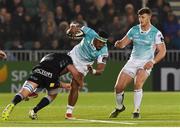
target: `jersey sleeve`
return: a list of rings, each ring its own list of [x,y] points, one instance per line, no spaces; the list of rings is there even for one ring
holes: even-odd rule
[[[159,44],[164,43],[164,38],[161,32],[159,31],[158,31],[155,38],[155,44]]]
[[[126,36],[131,40],[133,39],[133,28],[132,28],[127,32]]]
[[[97,34],[94,30],[88,27],[84,26],[80,29],[84,32],[85,36],[89,35],[87,36],[96,36]]]
[[[104,47],[102,50],[101,54],[99,55],[97,59],[97,63],[101,63],[106,64],[108,57],[108,51],[107,47]]]

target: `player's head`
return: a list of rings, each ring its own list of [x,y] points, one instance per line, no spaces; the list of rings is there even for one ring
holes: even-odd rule
[[[141,25],[141,26],[145,26],[149,24],[150,24],[150,22],[152,14],[151,10],[147,7],[143,7],[145,8],[141,8],[138,12],[139,21]]]
[[[98,36],[95,38],[93,43],[97,50],[100,50],[105,44],[106,46],[106,44],[108,40],[108,34],[105,32],[101,30],[98,32]]]

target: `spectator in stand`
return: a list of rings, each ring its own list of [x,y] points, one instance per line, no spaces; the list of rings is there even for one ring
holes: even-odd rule
[[[60,5],[59,4],[56,8],[55,13],[55,20],[57,26],[58,24],[59,26],[60,22],[67,20],[66,15],[62,6]]]
[[[167,19],[163,22],[163,31],[165,36],[169,36],[171,40],[174,39],[174,38],[176,35],[179,29],[179,25],[176,17],[172,12],[169,12],[168,15]]]
[[[12,28],[14,32],[16,37],[19,36],[17,37],[22,38],[23,29],[24,21],[25,11],[23,6],[19,5],[16,9],[17,10],[13,13],[12,18]]]
[[[24,0],[22,1],[24,6],[24,7],[26,11],[26,15],[27,14],[33,17],[34,15],[35,17],[38,13],[39,0]]]
[[[83,14],[82,8],[80,4],[76,4],[74,7],[73,15],[73,19],[77,19],[75,18],[79,15],[77,14]]]
[[[58,40],[56,39],[54,39],[51,44],[50,49],[53,50],[59,50],[60,49]]]
[[[32,50],[42,50],[42,45],[40,41],[37,41],[33,42]]]
[[[180,50],[180,27],[179,25],[179,29],[176,35],[176,36],[172,41],[173,48],[176,49]]]
[[[83,26],[88,26],[86,21],[84,20],[84,16],[82,14],[78,14],[76,17],[74,22],[76,22],[82,25]]]
[[[163,30],[162,27],[162,25],[159,20],[158,16],[156,12],[153,12],[151,19],[151,23],[161,31]]]
[[[21,39],[16,38],[18,39],[16,39],[12,42],[12,46],[11,46],[10,50],[23,50],[24,48],[21,41],[19,40]]]
[[[54,14],[52,12],[48,12],[47,17],[46,23],[45,21],[42,27],[42,34],[43,44],[43,48],[48,49],[49,49],[49,48],[51,44],[50,44],[53,39],[54,39],[57,31],[56,26],[56,24],[54,18]]]
[[[25,15],[24,18],[24,23],[22,25],[22,29],[23,33],[22,31],[22,37],[23,41],[33,41],[37,39],[38,38],[37,35],[38,35],[35,27],[35,24],[33,24],[33,20],[31,16],[29,15]]]
[[[3,18],[3,22],[1,23],[0,24],[0,40],[3,40],[1,41],[6,42],[2,45],[6,45],[4,44],[8,41],[12,41],[14,33],[13,32],[11,28],[12,28],[12,17],[10,13],[6,13]]]
[[[118,39],[123,37],[121,36],[124,36],[125,30],[123,25],[122,24],[119,16],[114,16],[113,18],[113,22],[108,25],[107,29],[108,33],[111,33],[111,38],[112,36],[113,40],[110,40],[113,42]]]
[[[64,50],[67,49],[71,49],[72,47],[70,45],[71,41],[68,37],[66,33],[66,32],[69,27],[69,26],[68,22],[64,21],[59,24],[57,32],[55,38],[57,38],[60,43],[59,44],[60,49]]]

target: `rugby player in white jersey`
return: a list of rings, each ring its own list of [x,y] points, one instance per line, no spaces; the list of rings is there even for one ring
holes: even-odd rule
[[[115,89],[116,105],[115,110],[111,113],[109,117],[112,118],[116,118],[120,112],[124,111],[125,107],[123,103],[124,95],[124,90],[129,83],[134,79],[134,109],[132,117],[135,118],[140,118],[140,108],[141,102],[143,95],[143,87],[144,83],[150,74],[151,71],[154,65],[164,58],[166,53],[166,49],[163,36],[159,30],[150,23],[152,13],[150,9],[146,7],[141,9],[138,12],[138,16],[140,24],[132,27],[125,36],[121,40],[117,40],[115,43],[115,47],[118,48],[123,48],[128,45],[128,44],[133,43],[133,47],[130,58],[122,69],[119,74],[115,85]]]
[[[73,39],[83,36],[83,37],[80,43],[75,46],[69,53],[68,55],[71,56],[71,57],[76,68],[80,73],[81,74],[81,78],[84,79],[84,78],[88,72],[89,72],[94,75],[101,75],[105,68],[106,62],[108,55],[108,50],[107,46],[108,36],[104,31],[99,31],[99,33],[97,33],[92,29],[88,27],[84,26],[80,28],[77,24],[71,24],[69,29],[67,30],[67,34]],[[78,98],[78,91],[81,87],[77,82],[72,79],[70,94],[69,93],[67,109],[65,116],[66,119],[71,119],[73,118],[72,114],[73,110]],[[96,69],[95,70],[92,66],[94,62],[95,60],[97,63]]]

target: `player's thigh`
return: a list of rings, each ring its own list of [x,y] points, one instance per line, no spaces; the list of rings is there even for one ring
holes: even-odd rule
[[[23,85],[23,86],[19,92],[20,93],[25,97],[26,97],[34,91],[34,89],[38,87],[38,84],[35,83],[31,81],[25,81]]]
[[[134,82],[134,89],[141,89],[142,88],[144,83],[148,77],[149,75],[147,71],[143,69],[138,69]]]
[[[133,78],[128,74],[122,71],[119,73],[117,80],[116,81],[115,88],[117,93],[118,92],[122,92],[127,85],[131,82]]]

